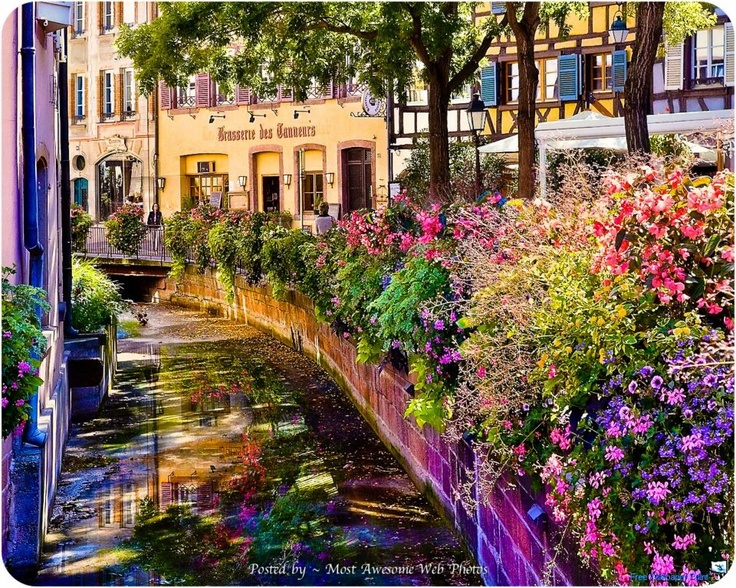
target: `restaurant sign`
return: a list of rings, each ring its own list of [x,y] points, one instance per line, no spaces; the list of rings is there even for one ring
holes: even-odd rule
[[[218,127],[218,141],[241,141],[264,140],[273,140],[273,139],[316,137],[316,126],[291,126],[278,123],[275,128],[259,125],[259,129],[248,129],[226,130],[225,126]]]

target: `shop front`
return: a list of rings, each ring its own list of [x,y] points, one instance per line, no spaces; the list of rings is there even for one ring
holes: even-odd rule
[[[289,101],[226,105],[215,108],[172,108],[163,110],[159,118],[159,186],[159,200],[164,217],[206,201],[228,209],[290,213],[295,227],[311,230],[319,204],[325,200],[331,205],[330,210],[340,216],[351,210],[381,206],[388,182],[386,125],[383,116],[368,116],[362,109],[360,96],[319,100],[297,105]]]

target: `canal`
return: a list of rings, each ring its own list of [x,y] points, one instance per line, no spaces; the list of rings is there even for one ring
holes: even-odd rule
[[[376,585],[481,585],[475,563],[328,375],[308,359],[248,326],[163,304],[146,306],[148,321],[134,336],[119,339],[116,386],[96,418],[72,426],[53,514],[36,585]]]

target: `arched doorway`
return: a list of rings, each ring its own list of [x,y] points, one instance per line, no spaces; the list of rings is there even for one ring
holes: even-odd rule
[[[142,161],[129,154],[113,154],[102,160],[97,165],[98,220],[104,220],[119,209],[127,202],[138,203],[142,204]]]

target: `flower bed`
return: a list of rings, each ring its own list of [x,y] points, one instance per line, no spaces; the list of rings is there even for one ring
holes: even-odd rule
[[[317,238],[275,227],[272,221],[252,215],[213,219],[207,230],[212,257],[223,262],[220,274],[241,265],[252,283],[269,280],[277,296],[294,287],[313,299],[316,315],[357,346],[359,361],[406,367],[415,385],[406,413],[448,435],[473,439],[477,450],[487,456],[481,499],[490,495],[494,482],[506,472],[528,475],[538,489],[547,489],[547,512],[577,541],[579,555],[609,583],[700,583],[730,563],[733,544],[733,373],[730,360],[733,337],[733,177],[725,172],[712,180],[691,180],[680,172],[646,167],[626,175],[610,175],[598,200],[522,203],[495,195],[481,203],[420,209],[402,198],[392,208],[354,213],[325,235]],[[204,216],[196,210],[188,218]]]

